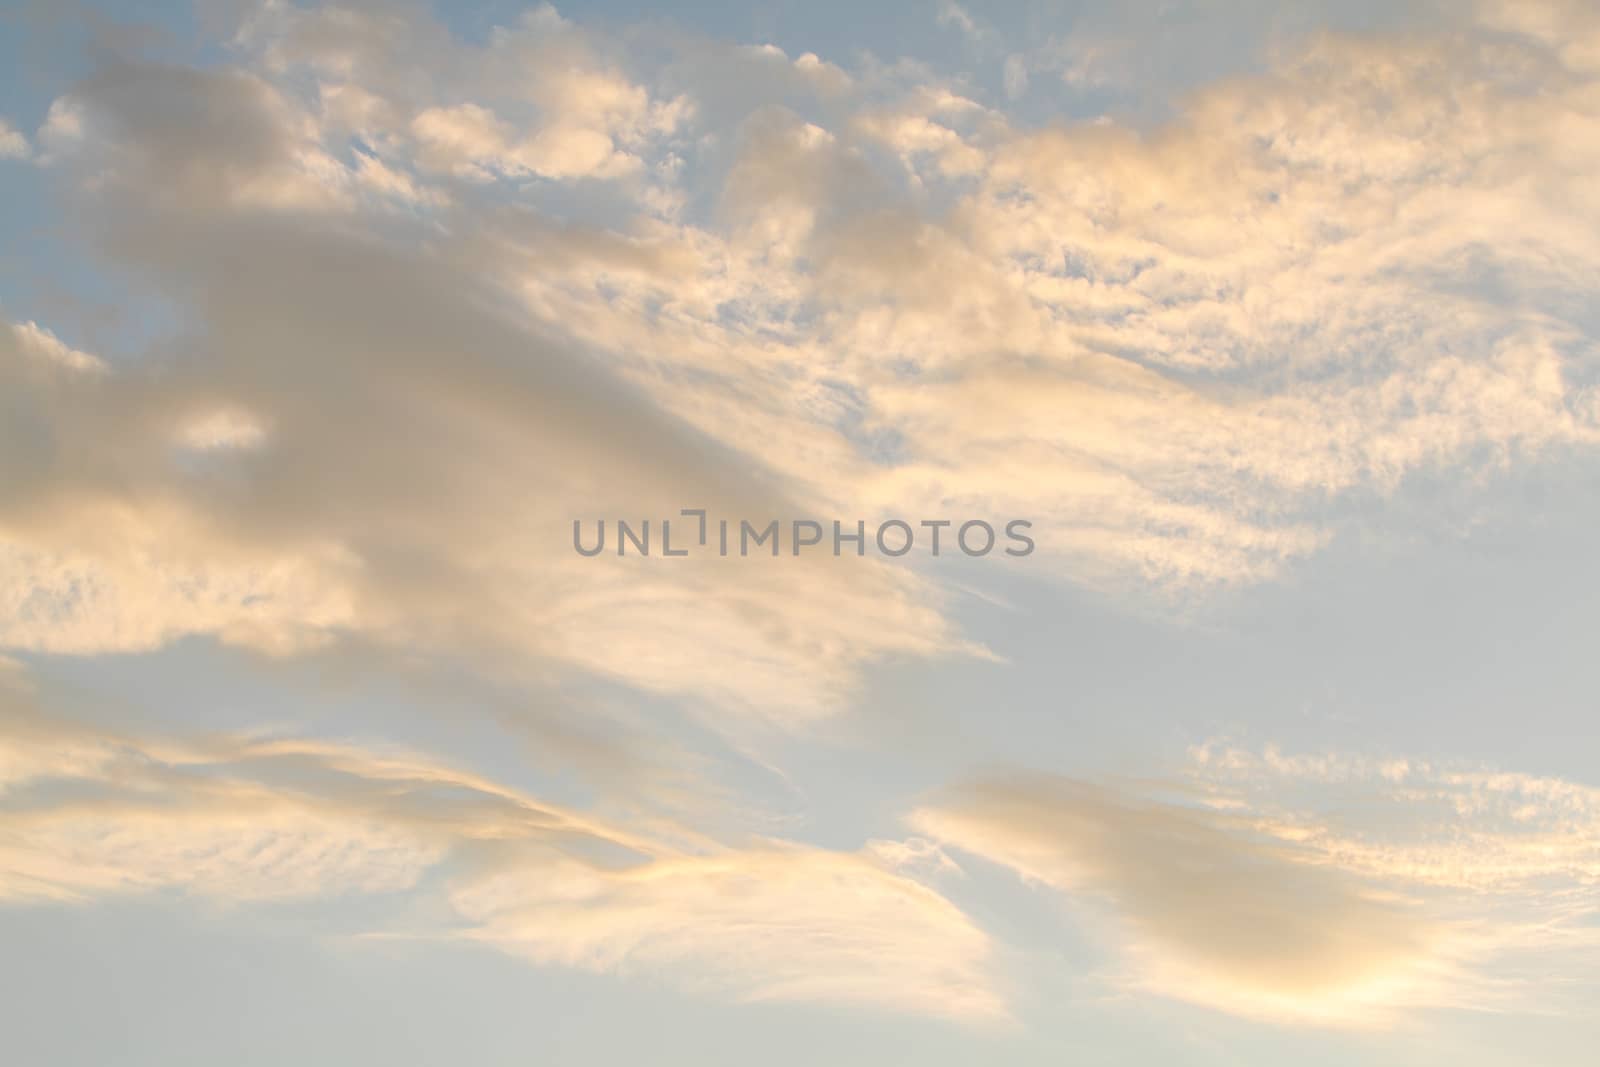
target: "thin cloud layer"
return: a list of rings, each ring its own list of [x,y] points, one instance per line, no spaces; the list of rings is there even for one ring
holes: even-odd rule
[[[1273,746],[1257,752],[1214,741],[1193,749],[1193,776],[1221,805],[1242,804],[1256,810],[1262,828],[1277,837],[1303,841],[1340,866],[1372,877],[1476,894],[1486,899],[1567,901],[1576,917],[1600,907],[1600,790],[1582,783],[1505,771],[1494,767],[1401,758],[1373,761],[1340,754],[1286,755]],[[1302,806],[1315,803],[1330,808],[1346,793],[1365,797],[1362,819],[1312,819]]]
[[[220,736],[188,741],[132,738],[90,730],[41,713],[18,671],[9,669],[0,707],[0,902],[76,902],[163,889],[228,905],[385,892],[442,900],[448,920],[442,925],[357,932],[478,943],[543,964],[662,979],[701,993],[737,999],[865,1005],[974,1023],[1002,1022],[1008,1011],[995,987],[989,938],[942,896],[864,852],[834,852],[768,839],[731,846],[701,838],[695,850],[537,800],[527,794],[415,755],[306,740]]]
[[[778,847],[730,854],[666,859],[632,870],[604,872],[589,868],[540,864],[491,875],[452,894],[452,905],[482,925],[468,935],[539,962],[626,973],[670,972],[692,987],[749,1001],[809,1001],[919,1012],[970,1023],[994,1023],[1010,1017],[1003,1000],[985,974],[991,952],[987,935],[937,892],[909,878],[890,873],[869,855]]]

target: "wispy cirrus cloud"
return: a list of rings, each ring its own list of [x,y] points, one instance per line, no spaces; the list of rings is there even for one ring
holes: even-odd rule
[[[856,1004],[989,1025],[1009,1018],[988,936],[935,890],[899,872],[871,851],[832,851],[771,839],[721,843],[687,829],[668,835],[595,818],[411,752],[308,739],[217,735],[187,739],[126,736],[83,727],[44,712],[14,665],[0,681],[0,903],[70,903],[154,891],[179,892],[232,908],[283,900],[403,893],[442,902],[443,923],[358,930],[362,934],[478,943],[544,965],[659,978],[707,995],[746,1000]]]

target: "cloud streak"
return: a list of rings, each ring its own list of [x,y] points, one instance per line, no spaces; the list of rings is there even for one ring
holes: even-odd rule
[[[938,893],[880,861],[871,850],[839,853],[768,838],[723,844],[682,829],[667,837],[584,815],[416,754],[306,739],[226,736],[181,740],[119,736],[82,727],[41,712],[20,671],[11,668],[0,695],[0,902],[81,902],[118,894],[171,890],[233,907],[280,900],[402,893],[443,904],[443,924],[362,932],[477,943],[545,965],[659,978],[704,994],[741,1000],[853,1004],[991,1025],[1010,1018],[995,981],[990,938]]]

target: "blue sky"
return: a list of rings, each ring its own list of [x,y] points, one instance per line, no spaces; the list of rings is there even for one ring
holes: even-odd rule
[[[809,1063],[1586,1064],[1593,1046],[1600,828],[1592,675],[1595,487],[1600,21],[1581,5],[1524,1],[1473,5],[882,5],[158,4],[19,7],[0,26],[0,944],[0,1048],[16,1063]],[[791,553],[790,520],[879,522],[1030,520],[1030,555]],[[672,519],[675,544],[692,508],[785,530],[780,556],[579,556],[571,524]]]

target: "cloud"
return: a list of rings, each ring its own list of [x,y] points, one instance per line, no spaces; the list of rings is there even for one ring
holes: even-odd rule
[[[970,42],[977,44],[987,43],[995,38],[996,34],[993,28],[953,0],[943,0],[936,16],[936,23],[941,27],[953,27]]]
[[[672,835],[694,847],[600,820],[415,754],[325,741],[273,737],[139,738],[80,727],[40,711],[23,678],[10,671],[0,689],[0,903],[70,902],[163,889],[231,906],[285,899],[323,899],[346,894],[404,893],[444,905],[444,925],[389,927],[366,933],[478,943],[546,965],[661,978],[700,993],[744,1000],[851,1003],[983,1024],[1007,1019],[1007,1008],[995,989],[989,938],[947,900],[867,853],[832,852],[766,838],[724,845],[688,832]]]
[[[88,76],[52,104],[35,141],[99,265],[139,278],[179,324],[141,351],[79,351],[80,322],[0,321],[0,648],[76,656],[148,651],[197,635],[287,657],[358,645],[398,671],[419,661],[505,686],[513,718],[533,694],[613,682],[626,713],[589,698],[556,713],[580,742],[624,721],[653,742],[691,715],[727,734],[806,727],[852,703],[864,672],[889,660],[986,654],[958,633],[939,570],[872,561],[583,560],[570,551],[572,519],[666,517],[692,506],[735,517],[1029,517],[1041,547],[1025,575],[1167,597],[1277,577],[1333,538],[1350,508],[1380,507],[1420,474],[1470,481],[1564,453],[1590,455],[1600,433],[1594,378],[1596,27],[1574,6],[1496,4],[1449,32],[1288,38],[1250,75],[1201,83],[1160,122],[1025,122],[926,66],[580,27],[546,6],[468,41],[419,7],[322,7],[259,5],[208,67],[97,57]],[[164,891],[229,902],[383,893],[426,898],[448,921],[399,934],[478,941],[542,964],[646,974],[733,998],[862,1002],[977,1021],[1004,1018],[987,935],[923,879],[959,873],[957,850],[1005,865],[1081,905],[1140,988],[1272,1020],[1374,1026],[1421,1007],[1525,1004],[1542,967],[1569,967],[1595,907],[1595,796],[1583,786],[1488,770],[1203,749],[1182,787],[1142,790],[1026,776],[955,791],[913,816],[920,837],[845,852],[578,812],[414,753],[267,737],[152,738],[88,730],[36,714],[2,658],[8,704],[0,718],[0,894],[13,901]],[[1077,87],[1108,90],[1125,40],[1088,34],[1055,57]],[[1001,70],[1008,97],[1046,92],[1050,57],[1016,53]],[[937,17],[987,47],[993,32],[951,3]],[[1484,976],[1489,957],[1527,968],[1521,985]]]
[[[938,175],[951,178],[980,174],[988,163],[983,152],[976,148],[955,128],[984,110],[973,102],[950,93],[930,90],[913,96],[890,108],[864,112],[856,120],[856,128],[864,136],[884,143],[899,153],[909,173],[918,176],[923,160],[931,161]]]
[[[974,786],[939,808],[924,809],[911,819],[916,829],[946,844],[1014,868],[1028,880],[1073,894],[1108,898],[1123,925],[1122,950],[1138,961],[1141,981],[1162,992],[1246,1013],[1325,1022],[1350,1021],[1404,1002],[1409,987],[1423,980],[1447,932],[1394,901],[1382,899],[1345,874],[1300,862],[1286,849],[1235,831],[1227,819],[1205,811],[1130,798],[1081,782],[1042,778]]]
[[[18,372],[36,375],[41,372],[60,371],[83,373],[102,372],[107,369],[105,363],[96,357],[72,348],[61,341],[54,333],[32,321],[4,324],[9,335],[5,343],[6,350],[14,354],[15,368]]]
[[[235,42],[274,72],[315,76],[327,116],[387,156],[385,163],[412,158],[423,167],[481,181],[536,176],[561,181],[622,178],[641,172],[644,153],[673,134],[690,110],[684,98],[659,99],[629,78],[601,42],[547,5],[527,11],[511,25],[498,27],[485,46],[475,48],[451,37],[419,10],[410,19],[388,11],[266,5],[235,35]],[[414,70],[431,71],[435,93],[459,98],[445,104],[419,95]]]
[[[307,120],[283,98],[245,77],[125,65],[103,72],[73,95],[91,139],[60,164],[97,175],[84,207],[96,212],[108,251],[167,291],[183,309],[184,334],[104,374],[39,378],[37,352],[80,361],[32,326],[11,328],[0,361],[21,417],[6,422],[8,498],[0,516],[9,560],[0,639],[13,648],[79,653],[147,649],[193,633],[282,653],[318,648],[349,634],[442,655],[461,655],[524,682],[578,669],[694,701],[710,717],[729,711],[779,722],[830,714],[845,700],[860,665],[891,654],[925,655],[964,647],[937,611],[938,592],[914,576],[877,563],[812,559],[735,572],[711,558],[669,568],[575,556],[569,540],[574,518],[673,516],[690,505],[754,520],[808,513],[810,494],[668,410],[587,347],[509,300],[517,271],[553,258],[581,270],[664,280],[682,253],[669,243],[524,218],[515,210],[454,219],[450,232],[427,241],[329,193],[243,197],[226,175],[248,169],[251,190],[299,188],[295,131]],[[185,462],[174,443],[208,444],[206,463]],[[207,103],[172,112],[177,96]]]
[[[1007,55],[1003,68],[1003,80],[1007,98],[1015,100],[1026,94],[1028,83],[1028,70],[1026,58],[1019,54]]]
[[[1008,1017],[1003,1001],[980,977],[989,953],[987,937],[947,901],[918,882],[890,873],[869,856],[788,847],[664,860],[633,870],[602,872],[586,867],[533,867],[490,876],[453,895],[454,907],[483,924],[469,935],[542,963],[556,962],[592,970],[649,973],[689,970],[689,982],[751,1001],[818,1001],[923,1012],[967,1022],[998,1022]]]
[[[517,142],[511,126],[486,109],[471,103],[424,109],[412,120],[411,132],[419,144],[418,158],[425,167],[444,170],[481,180],[522,175],[537,175],[554,178],[613,177],[634,171],[639,165],[637,158],[616,152],[612,138],[603,131],[576,122],[541,130],[533,139]]]
[[[1188,782],[1120,787],[1039,775],[991,779],[954,791],[911,815],[910,824],[939,843],[1011,868],[1029,883],[1065,893],[1125,967],[1125,984],[1241,1015],[1291,1023],[1344,1026],[1387,1026],[1427,1008],[1568,1011],[1581,995],[1557,996],[1539,976],[1560,973],[1578,991],[1600,980],[1586,960],[1595,946],[1591,922],[1600,907],[1600,881],[1593,862],[1600,821],[1593,788],[1493,771],[1444,770],[1410,761],[1258,756],[1219,744],[1196,748]]]
[[[1373,878],[1466,893],[1514,906],[1553,905],[1564,900],[1577,915],[1600,907],[1600,789],[1579,783],[1479,766],[1402,758],[1366,759],[1343,754],[1287,755],[1271,745],[1257,752],[1218,741],[1195,748],[1193,777],[1220,798],[1236,798],[1256,810],[1264,827],[1277,836],[1300,840],[1343,867]],[[1312,820],[1280,800],[1284,793],[1331,808],[1346,794],[1363,795],[1364,818]]]
[[[824,60],[666,38],[664,60],[542,9],[473,42],[422,16],[268,4],[237,30],[233,63],[206,70],[109,60],[55,103],[40,139],[110,263],[138,273],[172,304],[182,332],[97,378],[28,379],[7,434],[5,645],[66,653],[151,648],[195,632],[289,654],[350,636],[491,665],[523,679],[580,670],[700,705],[707,714],[797,724],[847,704],[863,668],[889,658],[973,653],[946,617],[937,573],[869,564],[673,569],[574,559],[565,539],[572,517],[668,515],[700,505],[743,516],[1026,516],[1039,535],[1029,574],[1175,600],[1222,585],[1271,580],[1330,540],[1351,508],[1378,507],[1423,472],[1467,480],[1596,444],[1600,407],[1586,373],[1597,225],[1588,193],[1591,75],[1535,26],[1524,31],[1296,38],[1261,73],[1197,90],[1164,125],[1022,125],[920,67],[863,61],[834,78]],[[220,419],[255,428],[250,448],[184,448],[185,436]],[[15,327],[0,372],[22,382]]]
[[[32,154],[32,147],[25,136],[4,118],[0,116],[0,159],[28,159]]]

